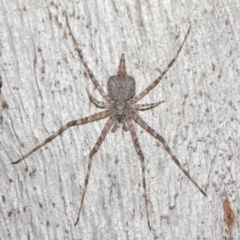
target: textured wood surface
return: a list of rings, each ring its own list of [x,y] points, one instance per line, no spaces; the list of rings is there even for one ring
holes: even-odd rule
[[[240,226],[238,214],[240,210],[240,153],[239,148],[240,130],[239,126],[240,80],[239,74],[240,66],[240,5],[238,1],[195,1],[191,3],[184,1],[123,1],[51,1],[4,1],[0,1],[0,71],[2,84],[0,101],[6,100],[8,108],[1,106],[0,145],[0,239],[232,239],[240,239]],[[146,161],[146,177],[152,232],[148,229],[143,193],[140,161],[135,151],[130,134],[118,129],[114,134],[110,133],[94,157],[90,180],[79,225],[74,227],[87,168],[88,155],[104,126],[105,120],[70,129],[62,135],[18,165],[11,164],[49,135],[71,120],[85,117],[96,112],[95,106],[89,103],[86,86],[96,98],[102,99],[87,76],[73,44],[66,34],[67,30],[64,14],[66,12],[73,31],[82,49],[85,58],[102,87],[106,90],[108,77],[116,73],[121,53],[125,53],[127,72],[136,79],[136,94],[149,85],[167,65],[175,53],[190,24],[191,31],[186,43],[174,65],[156,88],[138,103],[166,101],[154,110],[141,113],[141,117],[163,136],[179,160],[206,192],[208,197],[204,197],[174,163],[159,143],[137,126],[136,130]],[[224,216],[223,204],[226,193],[235,217],[230,234]]]

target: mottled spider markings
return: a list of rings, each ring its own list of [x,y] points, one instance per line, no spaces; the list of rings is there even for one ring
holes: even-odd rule
[[[167,144],[163,137],[157,133],[144,121],[140,117],[137,112],[151,109],[157,106],[164,101],[160,101],[155,103],[143,104],[135,104],[140,100],[154,88],[160,81],[173,64],[177,58],[186,40],[190,30],[190,26],[187,33],[177,52],[165,69],[156,80],[140,93],[135,96],[135,81],[133,77],[127,75],[125,64],[124,54],[121,55],[119,66],[117,73],[117,75],[111,76],[108,80],[107,87],[108,95],[99,84],[84,59],[81,48],[80,49],[71,29],[67,17],[66,22],[69,29],[69,33],[76,47],[80,59],[93,83],[105,101],[105,102],[97,100],[87,91],[90,101],[95,104],[98,108],[102,108],[106,110],[81,119],[71,121],[61,128],[19,159],[12,164],[16,164],[20,162],[43,146],[51,141],[72,126],[77,126],[81,125],[109,117],[96,143],[90,153],[87,168],[87,172],[84,185],[78,214],[75,225],[78,223],[84,200],[89,180],[91,169],[93,156],[97,152],[109,131],[115,132],[121,123],[124,131],[129,131],[136,151],[139,156],[141,161],[142,177],[142,181],[144,192],[145,203],[147,218],[149,229],[151,229],[149,216],[147,194],[145,175],[145,169],[144,156],[142,151],[134,128],[133,121],[139,125],[156,139],[160,141],[175,163],[201,192],[206,196],[206,194],[182,166]]]

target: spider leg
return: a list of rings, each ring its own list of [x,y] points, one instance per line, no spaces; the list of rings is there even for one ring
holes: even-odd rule
[[[118,121],[115,121],[113,126],[111,130],[112,134],[113,133],[119,128],[119,124]]]
[[[159,101],[159,102],[147,104],[137,104],[133,105],[133,109],[134,109],[138,111],[143,111],[151,109],[156,107],[165,101]]]
[[[62,127],[57,131],[50,136],[41,143],[35,147],[30,151],[21,157],[21,158],[14,162],[12,162],[12,164],[16,164],[20,162],[33,153],[48,143],[61,134],[69,128],[73,126],[76,126],[81,125],[95,121],[108,117],[110,114],[111,113],[107,110],[101,112],[91,115],[91,116],[76,120],[71,121]]]
[[[144,156],[140,147],[140,145],[138,141],[134,126],[131,119],[129,118],[127,121],[129,132],[130,130],[131,137],[135,147],[136,151],[139,156],[141,160],[142,176],[142,180],[144,192],[145,204],[147,214],[148,226],[151,231],[151,228],[149,218],[148,206],[147,199],[146,183],[145,176],[145,169]]]
[[[83,56],[82,51],[79,47],[77,42],[72,32],[70,25],[68,21],[67,14],[66,17],[66,22],[69,29],[69,33],[71,36],[74,43],[76,47],[76,49],[81,60],[88,74],[94,85],[105,100],[108,102],[111,100],[104,90],[103,89],[98,82],[90,69],[87,64]]]
[[[190,26],[185,37],[176,54],[164,70],[158,78],[144,90],[139,94],[134,97],[131,101],[132,103],[136,103],[137,102],[141,99],[150,91],[158,84],[163,77],[168,71],[173,64],[177,58],[187,38],[190,31],[191,26]]]
[[[99,108],[103,108],[104,109],[108,108],[108,103],[103,102],[96,99],[92,96],[87,88],[86,89],[86,90],[88,94],[88,96],[91,102],[95,104],[94,105],[98,107]]]
[[[127,124],[125,120],[122,124],[122,127],[124,131],[128,131],[129,129]]]
[[[80,204],[79,210],[78,214],[77,219],[74,225],[76,226],[79,220],[85,196],[89,180],[90,173],[92,164],[92,159],[95,153],[97,152],[106,136],[113,124],[115,120],[116,119],[112,116],[111,116],[106,123],[96,143],[90,153],[88,163],[87,169],[87,173],[85,178],[85,182],[81,199]]]
[[[184,173],[195,186],[200,190],[203,195],[207,196],[206,194],[202,189],[193,179],[190,175],[183,167],[179,161],[176,157],[172,152],[171,150],[162,136],[157,133],[144,121],[136,114],[132,114],[132,117],[134,121],[144,129],[151,135],[155,138],[160,141],[165,149],[171,157],[172,159],[175,163]]]

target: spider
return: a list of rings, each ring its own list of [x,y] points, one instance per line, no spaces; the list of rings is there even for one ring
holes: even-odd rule
[[[66,22],[69,30],[69,34],[73,41],[79,56],[91,80],[105,101],[100,101],[94,98],[86,88],[89,100],[99,108],[105,109],[105,110],[94,114],[90,116],[69,122],[19,159],[11,164],[17,164],[64,132],[70,127],[82,125],[95,121],[109,117],[98,139],[90,153],[87,166],[87,170],[78,213],[76,221],[74,225],[76,226],[79,220],[89,180],[91,169],[93,156],[97,152],[109,131],[115,132],[121,123],[124,131],[129,131],[136,151],[141,160],[142,181],[148,225],[148,226],[151,231],[148,208],[147,192],[146,185],[144,156],[137,137],[133,123],[134,122],[141,126],[146,131],[160,142],[176,164],[190,180],[201,192],[202,194],[206,196],[206,194],[202,189],[183,167],[166,142],[163,137],[152,128],[138,115],[138,111],[145,111],[156,107],[165,101],[160,101],[155,103],[143,104],[135,104],[153,89],[157,85],[173,64],[177,58],[187,38],[190,31],[190,26],[183,41],[174,57],[157,79],[144,90],[137,95],[135,95],[135,81],[133,77],[127,75],[125,64],[125,58],[123,53],[121,56],[117,74],[117,75],[112,76],[108,79],[107,88],[108,95],[100,85],[94,76],[83,57],[82,50],[80,49],[71,29],[67,17]]]

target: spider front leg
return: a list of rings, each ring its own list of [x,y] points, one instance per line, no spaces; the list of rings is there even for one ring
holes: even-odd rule
[[[134,121],[144,129],[151,135],[155,138],[159,140],[162,144],[165,149],[171,157],[175,163],[184,173],[189,179],[200,191],[203,195],[207,196],[206,194],[198,184],[193,179],[190,175],[183,167],[179,161],[176,157],[172,152],[171,150],[164,139],[161,135],[157,133],[144,121],[135,113],[136,114],[132,114],[132,117]]]
[[[13,164],[17,164],[36,151],[45,145],[50,142],[55,138],[61,134],[69,128],[75,126],[81,125],[95,121],[108,117],[110,114],[111,113],[107,110],[92,115],[91,116],[76,120],[71,121],[64,126],[50,136],[41,143],[35,147],[30,151],[21,157],[21,158],[14,162],[11,163]]]
[[[92,164],[92,159],[95,153],[97,152],[101,145],[107,134],[111,128],[115,120],[115,119],[112,115],[108,120],[103,129],[100,136],[99,137],[96,143],[90,153],[89,158],[87,169],[87,173],[85,178],[85,182],[83,190],[82,197],[80,203],[80,205],[78,214],[77,219],[74,225],[76,226],[79,220],[85,196],[89,180],[90,173]]]
[[[131,137],[134,144],[135,149],[141,160],[142,178],[143,187],[144,191],[145,205],[147,214],[148,226],[151,231],[151,229],[149,217],[148,207],[147,198],[146,184],[145,173],[145,169],[144,156],[140,147],[140,145],[138,141],[134,126],[133,125],[132,120],[129,118],[127,121],[129,132],[130,130]]]

